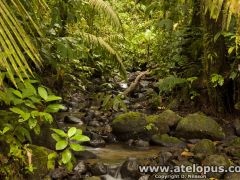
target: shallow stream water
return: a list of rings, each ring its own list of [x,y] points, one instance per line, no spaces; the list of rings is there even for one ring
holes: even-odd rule
[[[100,161],[107,164],[121,164],[129,157],[134,157],[138,159],[143,159],[149,157],[151,157],[156,155],[160,152],[160,148],[162,147],[156,146],[152,146],[148,148],[150,149],[140,149],[127,147],[127,145],[121,144],[110,144],[100,148],[95,148],[87,147],[87,151],[88,150],[92,152],[98,156]]]

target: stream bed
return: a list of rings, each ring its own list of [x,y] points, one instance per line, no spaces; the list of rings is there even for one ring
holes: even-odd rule
[[[121,144],[109,144],[104,147],[98,148],[87,147],[86,149],[89,151],[90,151],[97,155],[100,161],[107,164],[112,165],[119,165],[123,163],[124,161],[130,157],[140,159],[142,159],[156,155],[160,152],[161,147],[156,146],[152,146],[148,148],[150,149],[140,149],[127,147],[127,145]]]

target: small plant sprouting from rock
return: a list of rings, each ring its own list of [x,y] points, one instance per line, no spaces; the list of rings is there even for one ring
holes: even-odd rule
[[[55,149],[60,152],[59,155],[58,164],[61,165],[65,165],[69,171],[71,171],[73,167],[73,164],[75,160],[75,158],[72,153],[72,151],[82,151],[85,149],[84,146],[80,145],[80,143],[90,141],[89,137],[86,136],[82,134],[82,130],[78,129],[74,127],[71,127],[66,134],[63,130],[57,129],[51,129],[55,132],[52,135],[53,139],[56,140],[56,144]],[[58,156],[56,152],[54,152],[48,155],[48,167],[49,169],[53,169],[55,166],[55,160]]]

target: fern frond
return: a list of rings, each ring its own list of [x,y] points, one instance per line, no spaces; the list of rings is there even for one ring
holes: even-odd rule
[[[16,83],[14,77],[15,73],[23,82],[23,77],[21,73],[24,73],[26,77],[28,77],[28,73],[32,74],[31,68],[29,66],[26,57],[27,55],[35,64],[38,68],[41,64],[41,59],[39,54],[37,50],[26,33],[24,29],[18,21],[5,0],[0,2],[0,53],[2,53],[0,60],[0,65],[7,73],[9,77],[16,87]]]
[[[89,0],[89,3],[92,7],[93,8],[97,11],[104,13],[111,21],[111,22],[116,28],[120,29],[122,27],[121,22],[118,16],[112,8],[111,6],[108,2],[101,0]]]
[[[102,37],[98,37],[92,34],[84,33],[82,35],[86,42],[91,43],[95,45],[98,45],[103,48],[114,57],[114,64],[116,65],[120,72],[123,77],[126,78],[126,70],[124,65],[123,64],[121,56],[105,41],[104,40]]]

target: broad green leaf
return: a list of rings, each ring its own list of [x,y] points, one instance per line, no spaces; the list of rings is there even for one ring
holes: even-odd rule
[[[25,88],[21,90],[22,92],[23,99],[24,98],[29,98],[29,97],[34,95],[34,91],[33,93],[32,89]]]
[[[30,80],[28,80],[24,82],[25,87],[28,91],[30,94],[30,91],[32,95],[37,95],[37,93],[35,87],[31,84]]]
[[[28,120],[28,124],[31,130],[32,129],[37,125],[37,119],[33,118],[31,118]]]
[[[57,153],[56,152],[52,152],[54,153],[51,153],[48,155],[48,159],[53,159],[57,157]]]
[[[48,94],[45,88],[41,87],[38,87],[38,94],[46,101],[48,97]]]
[[[71,161],[69,161],[66,165],[68,171],[72,171],[73,167],[73,165]]]
[[[47,97],[46,101],[48,102],[52,101],[61,100],[62,98],[58,96],[51,95]]]
[[[66,149],[62,154],[62,161],[65,165],[66,164],[70,161],[72,157],[72,152],[71,154],[70,150]]]
[[[28,120],[30,118],[31,114],[29,113],[25,113],[21,115],[24,120]]]
[[[69,129],[68,132],[68,137],[72,137],[76,132],[77,131],[76,127],[73,127]]]
[[[19,123],[24,122],[28,120],[26,120],[21,118],[17,120],[19,121],[17,122],[21,122]]]
[[[67,135],[63,130],[51,128],[53,131],[62,137],[67,137]]]
[[[29,100],[25,100],[24,104],[29,107],[33,109],[37,109],[36,106],[32,103],[33,102]]]
[[[11,129],[9,128],[11,127],[4,127],[3,132],[2,130],[2,134],[4,134]]]
[[[56,150],[62,150],[66,148],[68,144],[69,143],[65,140],[61,140],[57,142],[56,145]]]
[[[30,100],[34,103],[41,104],[41,99],[36,97],[29,97]]]
[[[17,90],[14,90],[13,93],[14,94],[20,98],[22,99],[23,97],[21,92]]]
[[[12,107],[14,108],[10,108],[11,111],[17,114],[21,115],[25,113],[25,112],[20,109],[16,107]]]
[[[53,170],[55,167],[55,160],[48,160],[47,163],[47,167],[49,170]]]
[[[50,104],[50,106],[49,104],[45,110],[45,112],[53,113],[57,112],[62,109],[66,109],[65,108],[63,105],[59,104]]]
[[[235,48],[235,46],[233,46],[228,49],[228,54],[230,55],[233,51]]]
[[[85,142],[90,141],[90,138],[84,135],[80,134],[75,134],[74,136],[69,139],[78,141],[82,142]]]
[[[36,135],[39,135],[40,133],[40,129],[41,131],[39,124],[36,124],[35,128],[34,126],[34,131]]]
[[[28,130],[25,128],[21,126],[19,126],[16,128],[16,132],[18,133],[16,133],[18,138],[19,138],[21,139],[23,136],[24,139],[21,140],[25,140],[25,138],[26,136],[27,140],[31,142],[32,141],[31,138],[29,130]],[[22,137],[20,136],[21,134],[22,136]]]
[[[75,151],[83,151],[86,149],[84,147],[78,144],[72,143],[71,145],[70,143],[70,148]]]
[[[52,137],[55,141],[59,142],[57,141],[61,141],[61,138],[58,134],[54,133],[50,135],[52,136]]]
[[[44,117],[47,122],[52,123],[53,122],[53,118],[51,114],[47,113],[44,113]]]
[[[31,112],[31,116],[34,118],[40,115],[40,112],[35,110]]]

